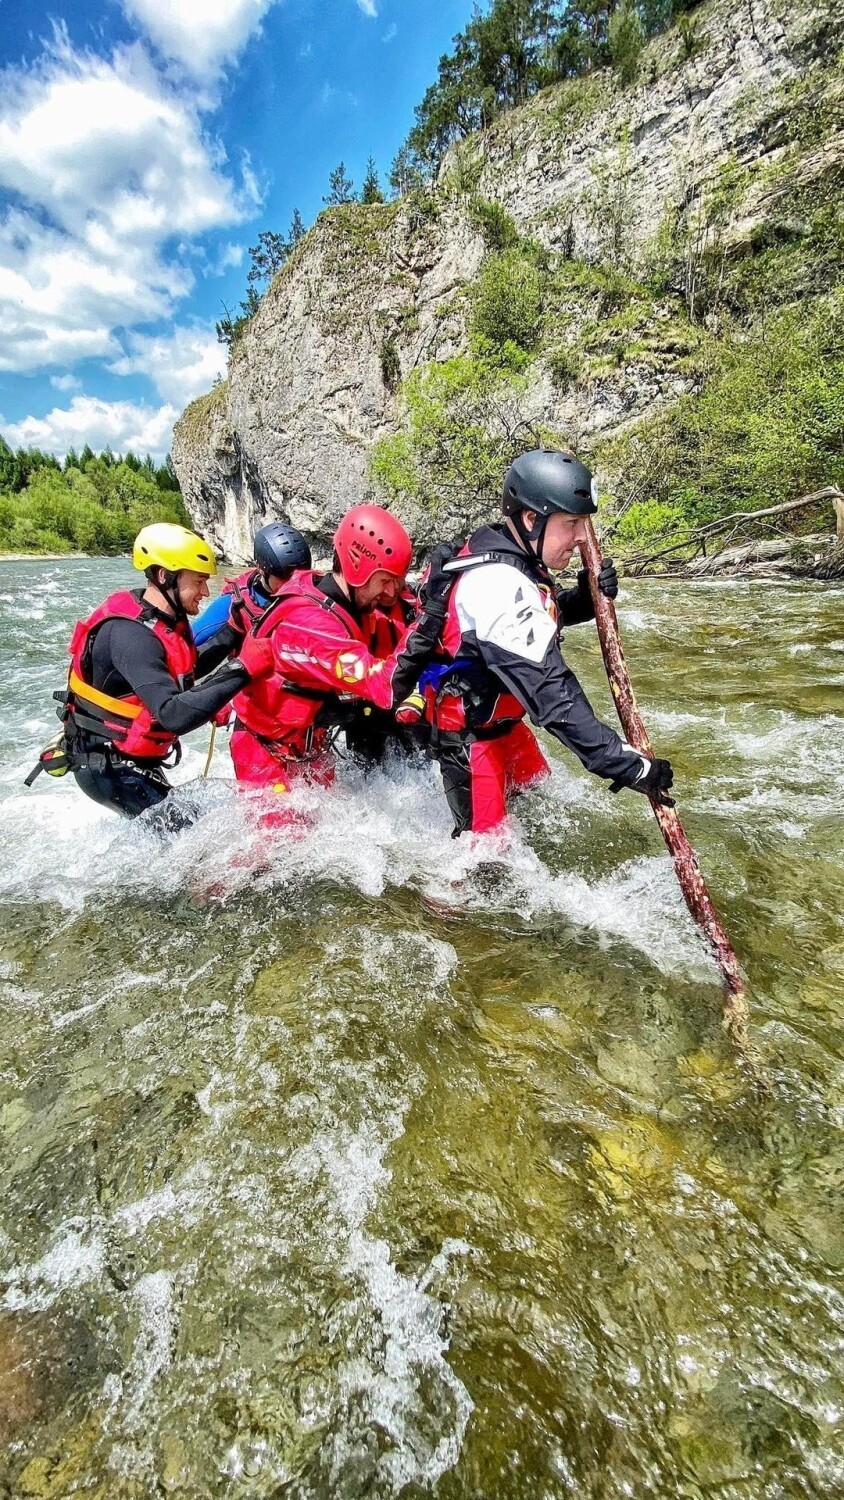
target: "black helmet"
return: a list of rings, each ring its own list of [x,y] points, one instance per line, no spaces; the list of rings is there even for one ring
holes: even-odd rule
[[[514,516],[523,509],[529,509],[546,518],[556,512],[579,516],[595,515],[597,487],[590,471],[571,453],[535,448],[520,455],[510,466],[504,480],[502,506],[505,515]]]
[[[310,568],[312,561],[310,548],[301,534],[294,528],[281,522],[273,521],[262,527],[254,537],[254,559],[261,573],[266,577],[270,575],[285,577],[297,569]]]

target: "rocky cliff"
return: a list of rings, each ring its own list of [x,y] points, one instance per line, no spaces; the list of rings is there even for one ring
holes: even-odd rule
[[[722,258],[751,254],[756,245],[793,232],[795,187],[804,193],[840,169],[844,156],[840,104],[829,63],[841,39],[841,0],[784,7],[767,0],[710,0],[647,46],[635,85],[623,89],[609,71],[551,87],[448,154],[433,191],[386,205],[350,205],[323,213],[275,280],[232,353],[227,380],[188,407],[176,426],[173,455],[189,512],[198,525],[233,562],[248,557],[251,533],[266,518],[282,516],[323,547],[344,508],[365,498],[379,498],[368,468],[372,446],[402,423],[401,384],[411,372],[447,361],[467,347],[470,296],[489,247],[489,232],[477,203],[502,205],[519,230],[571,267],[610,264],[633,276],[658,256],[665,238],[683,221],[688,243],[717,244]],[[587,447],[688,391],[696,376],[687,359],[695,337],[689,314],[693,284],[641,304],[634,338],[618,341],[619,304],[612,319],[589,277],[571,274],[522,385],[520,417]],[[816,119],[822,104],[832,122],[824,132],[790,129],[792,114]],[[404,515],[423,542],[435,528],[423,509],[407,504]],[[560,341],[580,361],[573,379],[558,378]]]

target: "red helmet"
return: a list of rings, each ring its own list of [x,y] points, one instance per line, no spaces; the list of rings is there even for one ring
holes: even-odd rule
[[[385,509],[375,505],[366,504],[353,507],[342,517],[333,540],[344,578],[353,588],[365,584],[376,570],[384,570],[396,577],[403,579],[410,565],[412,557],[412,542],[402,524]]]

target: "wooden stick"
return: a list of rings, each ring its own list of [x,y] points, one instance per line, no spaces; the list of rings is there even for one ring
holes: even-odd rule
[[[708,939],[727,988],[724,1004],[724,1025],[735,1045],[745,1057],[749,1057],[749,1015],[744,981],[736,955],[707,889],[698,862],[675,807],[666,807],[653,798],[649,799],[656,819],[673,860],[676,874],[691,914]],[[651,743],[635,699],[622,648],[614,603],[599,590],[598,579],[602,558],[591,520],[586,518],[584,539],[580,544],[581,555],[588,572],[603,660],[619,717],[628,743],[653,759]]]
[[[215,722],[212,722],[210,740],[203,773],[204,780],[208,778],[212,762],[214,752],[217,726]]]

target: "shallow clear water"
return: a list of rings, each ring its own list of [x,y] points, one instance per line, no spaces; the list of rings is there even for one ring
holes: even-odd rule
[[[757,1099],[721,1032],[717,977],[688,917],[645,801],[609,793],[555,751],[552,782],[523,801],[507,844],[454,842],[434,771],[393,767],[366,780],[346,765],[332,794],[303,800],[303,827],[268,844],[255,802],[234,792],[221,744],[211,782],[179,794],[199,800],[205,816],[167,845],[87,803],[70,781],[20,784],[54,727],[51,702],[72,621],[133,575],[124,562],[1,564],[0,875],[0,1494],[49,1497],[519,1497],[839,1497],[844,1489],[844,919],[840,880],[844,837],[844,589],[833,587],[635,583],[622,594],[620,615],[634,682],[656,745],[674,759],[686,825],[750,980],[754,1036],[774,1089]],[[568,655],[605,714],[611,712],[592,628],[569,632]],[[208,741],[194,735],[179,778],[196,782]]]

